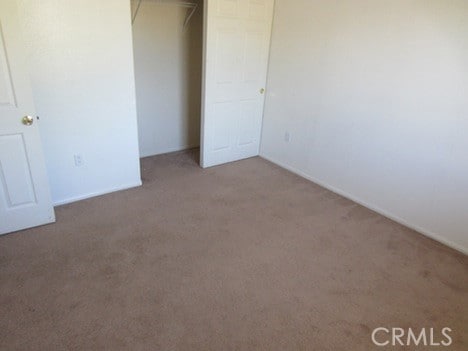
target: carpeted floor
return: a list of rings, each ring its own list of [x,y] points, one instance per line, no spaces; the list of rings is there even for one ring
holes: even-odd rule
[[[378,348],[371,343],[371,332],[375,327],[435,328],[436,340],[442,327],[451,327],[454,344],[449,350],[468,350],[468,258],[259,158],[255,158],[205,170],[200,169],[196,163],[197,153],[193,151],[147,158],[142,161],[143,187],[91,199],[57,208],[57,224],[0,237],[0,350],[211,350],[215,351],[238,350],[394,350],[398,347]]]

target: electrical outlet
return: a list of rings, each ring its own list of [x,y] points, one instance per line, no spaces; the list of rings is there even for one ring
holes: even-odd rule
[[[75,154],[74,157],[74,162],[76,167],[80,167],[82,166],[84,162],[83,158],[81,154]]]
[[[284,141],[287,143],[289,143],[291,139],[291,136],[289,132],[285,132],[284,137]]]

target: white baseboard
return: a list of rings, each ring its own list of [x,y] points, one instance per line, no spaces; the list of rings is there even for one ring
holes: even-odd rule
[[[177,152],[197,148],[201,145],[197,144],[188,144],[190,145],[179,146],[172,148],[168,148],[163,150],[156,153],[146,154],[141,154],[140,157],[141,158],[151,157],[154,156],[162,155],[170,153]]]
[[[142,181],[140,180],[139,182],[133,183],[128,184],[117,187],[110,188],[77,196],[76,197],[72,197],[65,199],[54,201],[53,205],[58,206],[67,204],[83,200],[90,198],[107,194],[132,188],[141,186],[142,185]]]
[[[445,238],[440,235],[410,223],[400,217],[393,214],[374,205],[368,203],[340,189],[330,185],[325,182],[315,178],[291,166],[267,156],[261,153],[260,157],[304,178],[348,199],[373,211],[398,223],[432,239],[441,243],[466,255],[468,255],[468,248]]]

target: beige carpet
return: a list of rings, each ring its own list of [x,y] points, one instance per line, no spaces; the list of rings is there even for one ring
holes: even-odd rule
[[[144,159],[142,163],[144,182],[143,187],[88,200],[57,208],[57,224],[0,237],[0,350],[269,350],[395,350],[400,348],[376,348],[371,342],[371,332],[375,327],[451,328],[454,345],[449,350],[468,350],[468,258],[259,158],[255,158],[206,170],[197,167],[195,151]]]

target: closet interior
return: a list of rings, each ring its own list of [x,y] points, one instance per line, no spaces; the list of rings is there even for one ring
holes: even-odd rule
[[[178,1],[164,0],[131,0],[134,56],[140,156],[144,157],[192,148],[200,146],[200,126],[203,38],[203,0]]]

